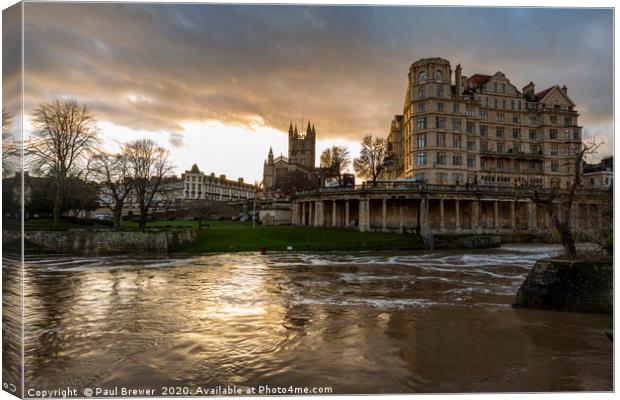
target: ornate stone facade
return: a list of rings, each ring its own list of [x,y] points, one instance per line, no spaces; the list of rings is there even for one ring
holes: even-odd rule
[[[394,164],[386,175],[386,179],[403,178],[422,180],[430,184],[461,185],[467,183],[479,185],[519,187],[536,186],[566,188],[573,176],[574,152],[581,144],[581,129],[578,125],[578,114],[565,86],[555,85],[537,93],[532,81],[520,90],[501,72],[490,75],[475,74],[469,77],[462,75],[462,67],[458,64],[453,74],[449,61],[441,58],[429,58],[416,61],[410,66],[403,113],[394,117],[388,142],[398,163]]]

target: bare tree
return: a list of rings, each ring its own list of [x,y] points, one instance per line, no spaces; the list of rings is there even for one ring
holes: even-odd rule
[[[577,256],[572,217],[572,208],[576,198],[579,194],[583,172],[583,164],[587,157],[595,153],[602,144],[595,136],[588,141],[582,143],[575,148],[572,156],[565,166],[573,173],[573,178],[566,189],[554,186],[546,190],[535,188],[529,198],[544,209],[549,216],[550,223],[559,233],[561,242],[564,248],[565,256],[574,260]]]
[[[45,173],[54,179],[55,185],[53,217],[53,226],[57,227],[60,221],[62,195],[66,178],[75,171],[79,169],[94,151],[96,146],[99,142],[97,129],[94,117],[85,105],[79,105],[75,100],[57,100],[53,102],[40,104],[34,111],[32,118],[33,136],[26,147],[32,172]]]
[[[159,190],[164,176],[170,172],[173,167],[168,159],[169,155],[169,151],[158,145],[152,140],[148,139],[142,139],[126,144],[123,148],[123,156],[126,157],[134,190],[140,211],[139,227],[144,228],[146,225],[149,210],[151,206],[155,195]]]
[[[320,157],[320,167],[330,171],[335,175],[338,175],[339,179],[344,170],[350,165],[351,161],[348,149],[344,146],[337,146],[335,145],[330,148],[324,150]]]
[[[12,116],[3,106],[2,111],[2,161],[3,177],[9,176],[12,172],[16,160],[15,159],[19,154],[19,150],[15,138],[10,134],[10,130],[13,120]]]
[[[362,147],[359,158],[356,158],[353,163],[355,172],[360,176],[366,179],[370,179],[374,183],[382,172],[386,167],[386,160],[388,153],[386,139],[378,137],[374,139],[372,135],[366,135],[361,142]]]
[[[94,157],[91,167],[94,179],[99,182],[101,191],[100,200],[113,214],[113,224],[114,228],[121,228],[122,214],[127,198],[133,189],[133,181],[130,176],[130,166],[126,154],[112,154],[101,153]]]

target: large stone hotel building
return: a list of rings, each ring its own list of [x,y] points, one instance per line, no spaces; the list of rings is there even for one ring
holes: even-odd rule
[[[389,146],[397,161],[387,173],[386,178],[415,178],[430,184],[462,185],[467,183],[479,185],[522,187],[529,186],[558,187],[565,188],[570,182],[574,160],[574,152],[581,144],[581,129],[578,125],[578,114],[565,86],[555,85],[537,93],[532,81],[520,90],[501,72],[490,75],[475,74],[465,77],[459,64],[453,72],[449,61],[442,58],[427,58],[416,61],[410,66],[403,113],[394,117],[388,139]]]

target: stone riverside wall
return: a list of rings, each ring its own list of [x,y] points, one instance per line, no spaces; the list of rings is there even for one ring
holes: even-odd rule
[[[171,251],[175,251],[196,243],[196,231],[188,228],[172,229],[121,230],[101,229],[40,230],[26,230],[24,239],[46,250],[62,253],[80,254],[84,255],[133,254],[166,254]],[[19,231],[3,230],[3,243],[19,239]]]
[[[513,307],[536,308],[563,311],[598,313],[612,313],[613,305],[613,263],[611,259],[602,261],[593,261],[544,259],[537,262],[518,291]]]

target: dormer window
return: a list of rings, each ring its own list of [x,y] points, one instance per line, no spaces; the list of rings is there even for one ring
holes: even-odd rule
[[[426,71],[422,71],[419,75],[419,83],[423,83],[423,82],[427,81],[427,75]]]
[[[438,81],[443,81],[443,74],[441,70],[437,70],[435,73],[435,80]]]

